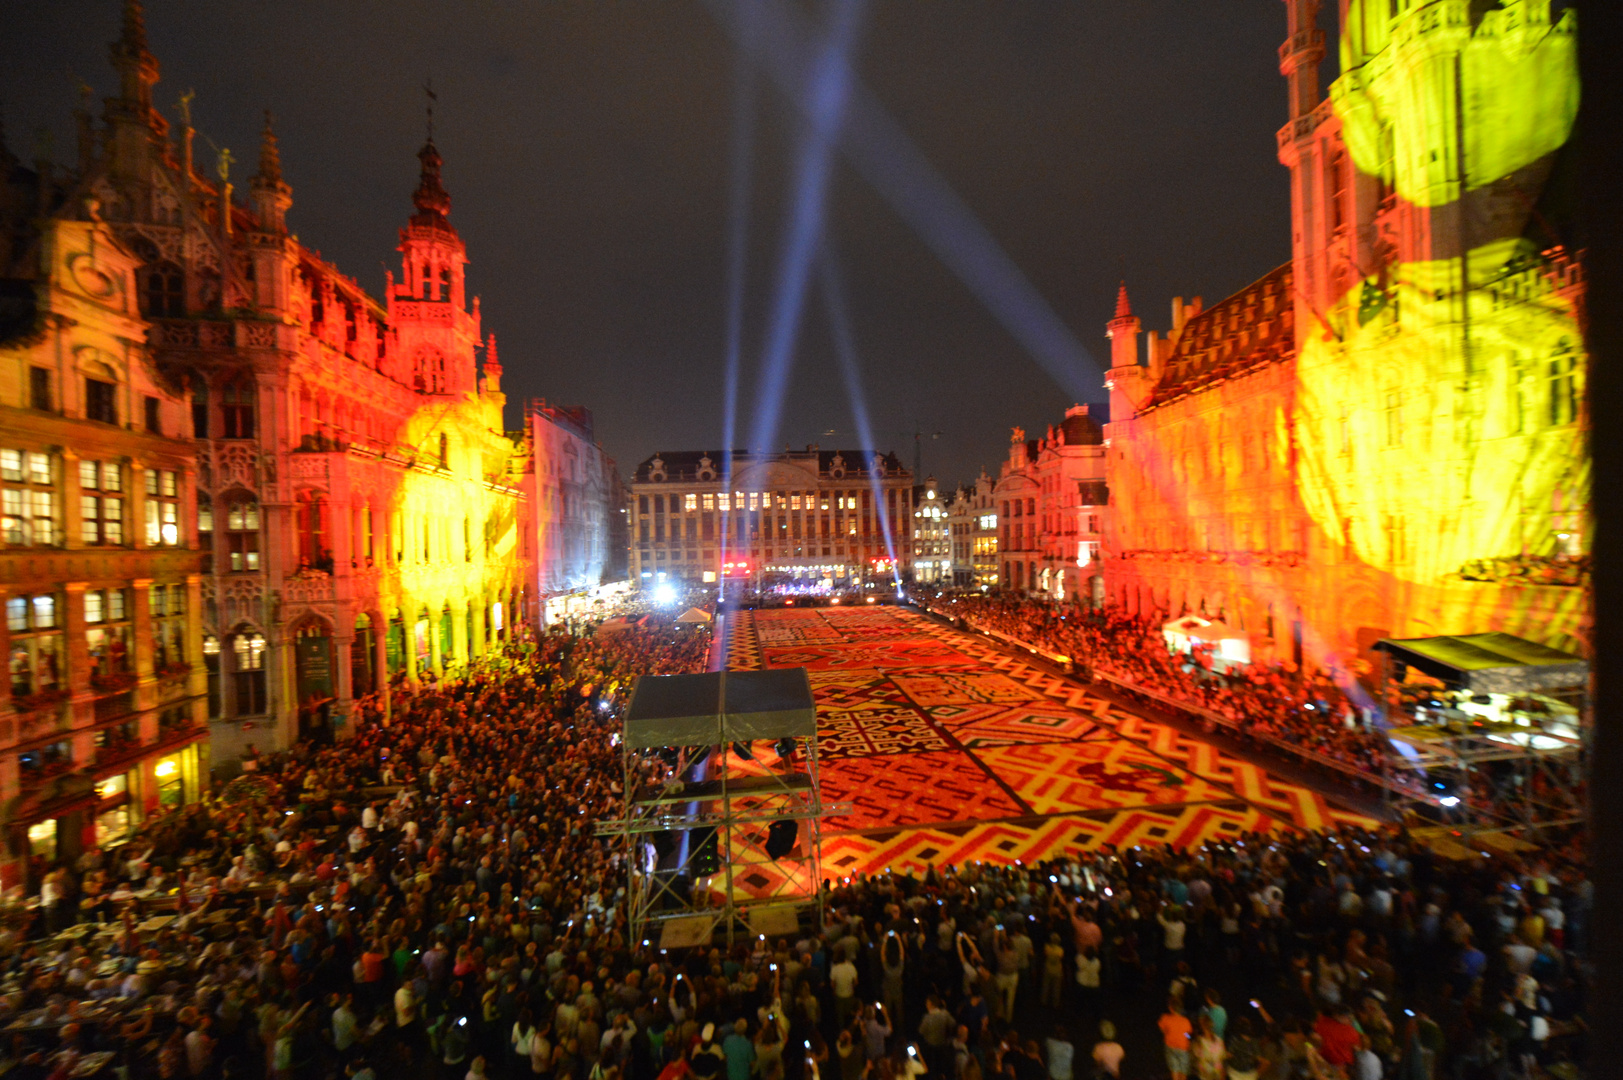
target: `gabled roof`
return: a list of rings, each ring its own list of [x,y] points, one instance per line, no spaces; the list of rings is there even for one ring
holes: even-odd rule
[[[1151,395],[1150,406],[1159,405],[1227,379],[1294,356],[1294,297],[1292,267],[1288,262],[1189,320],[1179,335]]]

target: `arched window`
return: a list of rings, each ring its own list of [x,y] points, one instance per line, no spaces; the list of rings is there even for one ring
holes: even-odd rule
[[[438,299],[442,301],[451,301],[452,274],[449,267],[441,267],[439,274],[439,282]]]
[[[184,275],[181,269],[173,263],[165,262],[148,267],[145,271],[142,295],[144,303],[144,314],[154,318],[181,317],[185,314],[184,291]]]
[[[243,376],[225,386],[222,396],[223,437],[234,439],[251,439],[255,437],[255,387],[251,377]]]
[[[427,300],[433,299],[431,291],[433,279],[429,263],[423,262],[420,268],[421,292],[422,299]]]

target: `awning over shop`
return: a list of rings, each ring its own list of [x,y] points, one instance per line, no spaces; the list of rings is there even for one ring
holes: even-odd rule
[[[1518,694],[1541,690],[1581,687],[1588,681],[1589,665],[1583,658],[1508,634],[1497,632],[1409,639],[1382,639],[1373,647],[1389,654],[1396,662],[1414,668],[1431,677],[1481,693]]]
[[[704,746],[746,741],[815,737],[816,711],[806,668],[638,677],[625,720],[624,741],[629,748]]]

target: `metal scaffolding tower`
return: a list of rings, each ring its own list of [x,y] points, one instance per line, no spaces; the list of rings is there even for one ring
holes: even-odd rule
[[[633,690],[622,737],[624,812],[619,819],[599,824],[598,833],[620,837],[627,875],[627,911],[633,938],[672,948],[708,943],[719,929],[730,945],[736,933],[772,934],[793,932],[805,913],[821,926],[820,818],[831,809],[822,802],[819,789],[815,707],[806,670],[798,669],[640,677]]]

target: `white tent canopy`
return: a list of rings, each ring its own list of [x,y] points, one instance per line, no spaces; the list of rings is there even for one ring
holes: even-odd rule
[[[1179,652],[1189,651],[1197,643],[1213,646],[1215,659],[1232,663],[1249,663],[1251,658],[1248,633],[1233,628],[1222,622],[1191,614],[1169,621],[1163,625],[1163,633],[1171,647]]]
[[[675,622],[681,624],[692,624],[707,623],[711,621],[712,615],[696,607],[691,607],[676,618]]]

